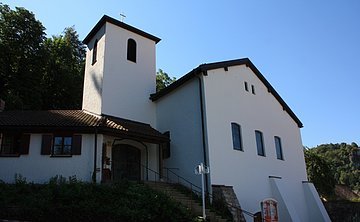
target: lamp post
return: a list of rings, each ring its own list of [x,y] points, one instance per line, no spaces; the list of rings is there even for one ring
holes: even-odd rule
[[[200,175],[201,175],[202,187],[201,185],[202,191],[202,205],[203,219],[206,220],[205,203],[205,190],[204,186],[205,174],[208,174],[209,172],[209,167],[206,166],[202,163],[200,163],[195,169],[195,174]]]

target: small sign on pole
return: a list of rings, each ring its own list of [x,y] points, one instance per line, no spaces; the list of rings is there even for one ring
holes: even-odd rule
[[[263,220],[267,222],[278,222],[278,215],[277,202],[276,200],[271,198],[266,198],[268,199],[264,199],[261,203],[262,215]]]
[[[199,164],[199,165],[195,167],[195,174],[200,175],[201,175],[202,185],[202,203],[203,219],[206,220],[205,205],[205,195],[204,180],[205,174],[209,174],[210,170],[209,167],[206,166],[202,163]]]

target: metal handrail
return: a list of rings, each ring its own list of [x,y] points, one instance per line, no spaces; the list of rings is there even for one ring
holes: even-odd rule
[[[167,171],[166,176],[162,175],[158,172],[142,164],[139,164],[148,171],[150,171],[154,173],[155,177],[155,182],[157,181],[156,178],[157,175],[160,182],[160,178],[164,179],[169,183],[173,183],[182,185],[190,189],[191,193],[196,193],[199,197],[201,194],[201,187],[198,186],[194,184],[190,181],[183,177],[172,171],[172,169],[177,169],[175,168],[170,168],[162,167]],[[254,218],[258,217],[256,215],[252,213],[242,209],[241,208],[228,203],[225,203],[227,206],[245,214],[253,218]],[[170,172],[177,178],[177,182],[173,180],[169,177],[169,172]],[[207,191],[206,190],[206,194],[209,198],[213,199],[213,195]],[[189,185],[187,187],[185,184],[180,182],[180,179],[184,181]]]
[[[242,209],[236,206],[231,205],[233,204],[226,203],[224,203],[228,206],[234,209],[244,213],[249,216],[254,218],[258,216],[254,216],[256,215],[252,213]],[[168,171],[172,173],[179,178],[183,179],[185,181],[191,185],[193,187],[195,187],[199,189],[200,191],[196,191],[197,193],[201,193],[201,189],[200,187],[194,184],[188,180],[172,171],[173,170],[167,169]],[[212,199],[213,197],[213,195],[207,191],[206,190],[206,195],[210,198]],[[164,167],[165,169],[167,168],[165,167]]]

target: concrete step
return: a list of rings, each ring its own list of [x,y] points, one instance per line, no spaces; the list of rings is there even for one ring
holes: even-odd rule
[[[160,191],[166,194],[171,197],[174,201],[178,202],[183,205],[190,210],[191,210],[192,214],[197,215],[202,215],[202,208],[201,204],[196,201],[191,197],[191,193],[189,191],[189,195],[187,195],[183,193],[174,187],[174,184],[156,182],[148,182],[144,183],[146,184],[155,190]],[[213,212],[206,208],[205,212],[207,216],[207,220],[211,222],[226,222],[227,220],[218,215],[214,212]]]

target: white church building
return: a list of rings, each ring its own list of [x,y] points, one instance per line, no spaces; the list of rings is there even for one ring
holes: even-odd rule
[[[232,187],[242,208],[253,213],[261,211],[261,202],[265,199],[271,198],[277,201],[279,221],[331,221],[313,185],[307,179],[300,129],[303,125],[295,114],[250,60],[246,58],[200,65],[163,90],[156,92],[156,45],[161,39],[108,16],[103,16],[83,41],[88,47],[86,59],[82,110],[18,111],[0,111],[0,180],[13,183],[15,174],[24,176],[29,182],[44,183],[56,175],[67,177],[74,176],[82,181],[109,182],[123,179],[136,180],[158,180],[162,177],[171,177],[168,170],[200,187],[200,176],[194,174],[194,169],[200,162],[211,168],[206,177],[206,188],[210,193],[215,186],[223,185]]]

